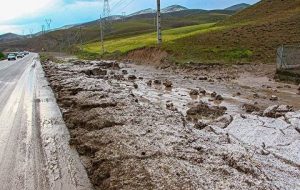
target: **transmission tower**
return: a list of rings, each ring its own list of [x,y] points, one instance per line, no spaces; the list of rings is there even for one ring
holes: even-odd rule
[[[103,16],[102,14],[104,22],[103,25],[105,26],[103,26],[106,33],[110,33],[111,31],[111,26],[110,9],[109,0],[104,0],[103,12]]]
[[[47,27],[48,32],[51,28],[51,24],[52,20],[50,19],[45,19],[45,20]]]

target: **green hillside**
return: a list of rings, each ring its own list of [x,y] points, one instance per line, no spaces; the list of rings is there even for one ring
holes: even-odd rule
[[[300,44],[300,0],[263,0],[258,3],[214,25],[199,25],[192,27],[186,27],[169,30],[164,31],[164,42],[162,50],[168,52],[170,59],[180,63],[189,62],[217,62],[262,62],[267,63],[275,61],[275,54],[277,47],[283,44]],[[106,41],[106,50],[111,53],[118,51],[124,53],[145,47],[151,47],[155,45],[155,32],[143,35],[119,39],[113,39]],[[85,53],[100,53],[100,45],[96,43],[90,43],[84,46]]]
[[[79,37],[79,31],[82,30],[82,41],[84,44],[96,42],[100,42],[100,32],[99,21],[95,21],[87,23],[69,29],[50,32],[45,35],[10,43],[3,45],[0,44],[0,49],[11,49],[15,48],[20,49],[30,49],[33,51],[40,51],[44,49],[48,51],[72,51],[77,48],[73,47],[80,43]],[[234,11],[218,10],[213,11],[197,10],[185,10],[171,13],[162,14],[162,25],[164,30],[172,29],[182,27],[202,24],[222,21],[235,13]],[[143,14],[145,15],[140,15],[129,17],[123,20],[113,21],[111,33],[105,33],[105,40],[125,38],[133,37],[139,35],[155,32],[155,14]]]

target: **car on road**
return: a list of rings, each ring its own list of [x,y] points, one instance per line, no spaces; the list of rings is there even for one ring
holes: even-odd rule
[[[17,58],[16,54],[12,53],[10,53],[10,55],[9,53],[7,57],[8,61],[12,60],[16,60]]]
[[[24,56],[24,54],[20,52],[17,54],[17,58],[23,58]]]

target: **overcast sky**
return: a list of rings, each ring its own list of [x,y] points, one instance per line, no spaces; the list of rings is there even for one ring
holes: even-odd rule
[[[66,25],[91,21],[97,19],[102,12],[103,8],[103,0],[1,0],[0,13],[0,34],[11,32],[19,34],[29,34],[30,29],[35,33],[41,31],[41,25],[45,25],[45,18],[51,18],[52,20],[51,28],[61,27]],[[189,8],[209,9],[207,10],[216,9],[222,9],[238,3],[245,3],[254,4],[260,0],[161,0],[163,8],[164,7],[175,4],[183,5]],[[122,12],[126,12],[128,14],[147,8],[155,8],[156,0],[109,0],[112,14],[122,14]]]

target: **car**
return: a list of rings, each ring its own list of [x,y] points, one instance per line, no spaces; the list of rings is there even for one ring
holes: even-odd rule
[[[17,58],[23,58],[24,56],[24,54],[19,52],[17,55]]]
[[[16,60],[17,58],[15,54],[12,53],[8,54],[7,58],[9,62],[11,60]]]

